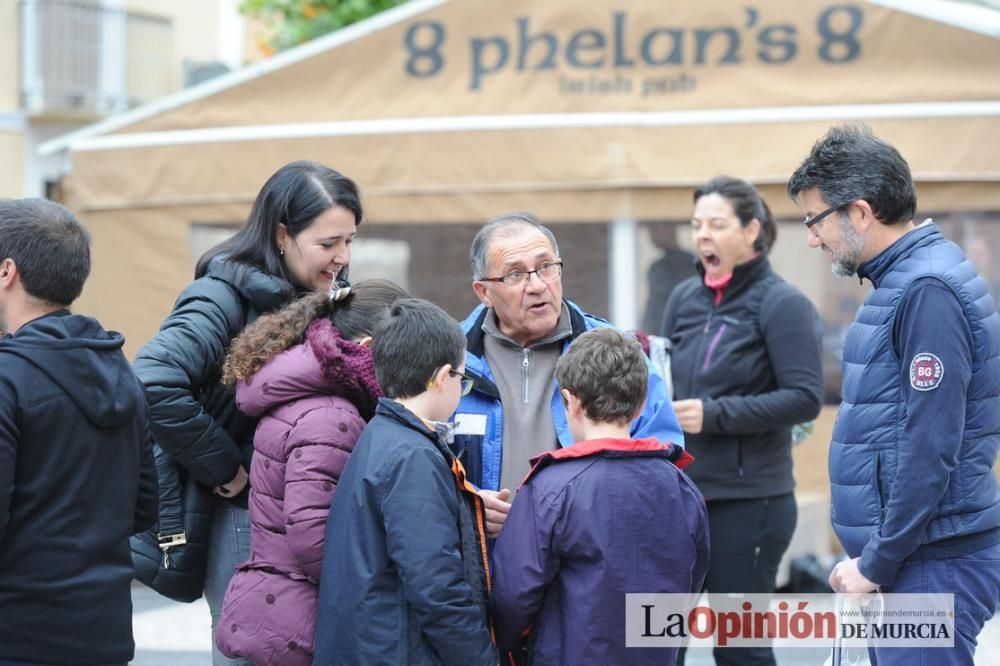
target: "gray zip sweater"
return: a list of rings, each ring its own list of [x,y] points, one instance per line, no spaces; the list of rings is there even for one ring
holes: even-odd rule
[[[530,468],[530,460],[540,453],[557,448],[557,436],[551,413],[551,398],[554,387],[554,368],[561,353],[562,341],[572,335],[572,328],[567,307],[563,303],[556,329],[549,336],[529,347],[523,347],[500,332],[494,312],[490,310],[483,324],[485,358],[493,372],[503,405],[502,461],[500,487],[515,491]]]

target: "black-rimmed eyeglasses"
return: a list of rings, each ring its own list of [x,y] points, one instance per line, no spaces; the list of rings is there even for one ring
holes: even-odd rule
[[[469,394],[473,387],[474,379],[456,370],[449,370],[449,374],[459,378],[461,383],[461,396],[465,396]]]
[[[805,218],[804,223],[808,229],[816,233],[813,229],[814,225],[819,223],[828,216],[850,205],[853,201],[849,201],[831,207],[810,218],[809,217]]]
[[[500,282],[509,287],[515,287],[526,283],[530,280],[530,276],[534,274],[543,282],[550,283],[560,278],[562,274],[563,261],[561,260],[556,262],[544,263],[536,269],[531,271],[526,271],[514,270],[500,277],[482,278],[478,281],[493,282]]]

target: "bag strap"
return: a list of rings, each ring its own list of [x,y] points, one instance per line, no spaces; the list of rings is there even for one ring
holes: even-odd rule
[[[182,544],[186,540],[183,521],[183,509],[182,494],[184,483],[182,476],[184,472],[178,463],[157,445],[154,445],[154,463],[156,468],[159,486],[159,511],[157,531],[157,535],[160,548],[164,550],[172,546]]]

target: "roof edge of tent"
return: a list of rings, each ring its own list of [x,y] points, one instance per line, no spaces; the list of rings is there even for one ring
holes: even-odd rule
[[[673,111],[525,114],[429,117],[225,127],[138,133],[77,139],[72,146],[76,152],[123,150],[157,146],[326,137],[385,135],[392,134],[589,128],[627,128],[824,121],[844,122],[901,119],[990,117],[1000,116],[1000,100],[990,101],[975,100],[955,102],[929,102],[782,107],[705,109]]]
[[[85,127],[54,138],[40,145],[37,152],[44,157],[68,150],[77,150],[79,144],[121,129],[264,76],[301,61],[359,39],[449,2],[451,0],[411,0],[398,6],[274,56],[231,73],[181,91]],[[978,32],[982,31],[928,14],[909,11],[903,8],[898,0],[866,0],[873,4],[908,13],[927,19]],[[995,16],[1000,16],[1000,12],[981,8]],[[991,24],[997,28],[998,21]]]
[[[566,181],[542,183],[532,182],[517,182],[498,184],[459,184],[424,186],[372,186],[365,188],[366,198],[381,197],[393,198],[401,197],[467,194],[555,193],[575,191],[590,192],[614,192],[673,189],[692,189],[702,184],[703,178],[672,178],[623,179],[614,181]],[[252,203],[256,195],[255,191],[222,195],[209,195],[158,197],[143,197],[139,199],[104,200],[81,204],[77,209],[80,213],[189,207],[215,206]],[[953,174],[937,173],[918,173],[913,176],[917,184],[991,183],[1000,184],[1000,174],[977,173],[969,175],[961,181],[956,180]],[[783,186],[788,182],[785,177],[761,176],[751,179],[756,186]]]
[[[995,38],[1000,38],[1000,10],[994,8],[947,0],[867,0],[871,3],[915,16]]]
[[[78,141],[106,134],[183,106],[269,74],[322,53],[363,38],[441,5],[445,4],[451,0],[410,0],[402,4],[278,54],[232,72],[186,89],[181,90],[138,107],[52,139],[39,146],[38,153],[44,157],[72,148]]]

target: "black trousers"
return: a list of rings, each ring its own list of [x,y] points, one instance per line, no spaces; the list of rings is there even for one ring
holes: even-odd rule
[[[710,533],[710,562],[705,587],[709,593],[771,593],[775,591],[777,570],[781,559],[790,542],[797,520],[797,507],[793,493],[767,498],[740,500],[719,500],[707,502]],[[714,648],[713,653],[717,666],[774,666],[776,662],[770,647],[754,648]],[[684,651],[682,650],[677,662],[679,666],[684,665]]]

